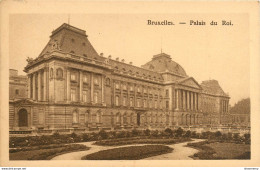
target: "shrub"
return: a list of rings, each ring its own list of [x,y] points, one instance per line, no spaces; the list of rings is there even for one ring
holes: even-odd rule
[[[214,133],[215,138],[219,139],[222,135],[223,134],[219,131],[218,131]]]
[[[227,140],[231,141],[233,138],[233,136],[232,138],[233,134],[229,132],[227,135]]]
[[[173,132],[172,129],[168,128],[167,128],[163,131],[165,132],[167,136],[173,136]]]
[[[184,136],[184,137],[188,137],[187,138],[191,137],[191,131],[190,130],[186,131],[186,132]]]
[[[196,132],[197,131],[192,131],[191,133],[191,137],[194,138],[198,138],[198,136]]]
[[[99,133],[99,136],[103,139],[107,139],[108,137],[108,135],[106,131],[102,129]]]
[[[134,136],[138,136],[139,135],[139,131],[137,129],[133,129],[132,132],[133,137]]]
[[[177,137],[181,137],[183,135],[184,131],[180,126],[175,132],[175,133]]]
[[[152,133],[151,132],[149,129],[145,129],[147,130],[144,130],[144,134],[147,136],[148,136]]]
[[[55,132],[55,134],[54,132],[52,136],[55,138],[59,138],[60,136],[61,135],[57,132]]]
[[[159,133],[159,131],[157,130],[153,131],[152,130],[151,136],[156,137],[158,137]]]
[[[245,134],[244,133],[244,138],[245,144],[250,144],[251,142],[251,138],[249,133]]]
[[[117,138],[122,138],[126,137],[126,131],[120,131],[122,132],[118,132],[116,135]]]
[[[82,136],[82,138],[84,142],[89,141],[89,135],[87,133],[83,133]]]
[[[72,132],[70,136],[73,138],[76,138],[77,136],[77,134],[73,132],[73,134]]]

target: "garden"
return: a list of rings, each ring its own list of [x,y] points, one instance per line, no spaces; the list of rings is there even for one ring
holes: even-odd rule
[[[188,143],[187,147],[197,148],[199,152],[193,155],[193,159],[250,159],[250,134],[246,134],[242,136],[238,134],[216,132],[207,132],[197,133],[194,131],[185,131],[181,128],[173,130],[168,128],[162,131],[156,130],[140,130],[134,129],[130,131],[108,131],[102,130],[97,132],[78,134],[74,133],[70,134],[64,134],[54,133],[53,135],[43,136],[10,137],[9,144],[10,160],[17,160],[21,159],[26,160],[44,160],[53,158],[55,156],[65,153],[86,150],[90,149],[89,148],[79,143],[93,141],[94,145],[107,146],[118,146],[134,144],[144,144],[144,146],[138,146],[140,151],[144,154],[138,153],[132,153],[135,154],[130,159],[140,159],[147,156],[163,154],[171,151],[162,146],[191,141],[191,138],[205,139],[205,141],[197,143]],[[128,146],[123,153],[121,148],[117,148],[107,151],[113,155],[119,152],[123,155],[127,154]],[[108,159],[107,157],[101,158],[100,155],[104,155],[104,151],[100,151],[97,155],[93,155],[98,159]],[[147,153],[139,148],[147,148],[152,146],[151,151]],[[123,156],[121,157],[111,157],[111,159],[127,159]],[[86,157],[83,159],[93,159],[93,157]],[[139,158],[134,156],[139,154]],[[161,148],[161,152],[157,150]]]

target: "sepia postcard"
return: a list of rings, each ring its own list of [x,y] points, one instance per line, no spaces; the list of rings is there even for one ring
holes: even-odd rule
[[[260,167],[259,98],[260,79],[259,74],[260,63],[259,48],[259,5],[257,1],[184,1],[59,1],[36,1],[30,0],[0,2],[1,12],[1,124],[0,159],[1,166],[18,167],[66,166],[111,167],[115,166],[148,167],[158,167],[162,166],[175,167],[217,166],[226,167]]]

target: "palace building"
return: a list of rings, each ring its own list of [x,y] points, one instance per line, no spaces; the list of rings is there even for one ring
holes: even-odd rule
[[[109,130],[114,130],[138,128],[143,129],[160,129],[182,127],[190,127],[217,126],[228,124],[229,107],[229,101],[230,97],[224,92],[216,80],[203,81],[201,85],[192,77],[188,76],[183,68],[173,60],[169,54],[161,53],[153,56],[151,60],[140,67],[135,66],[122,60],[116,59],[112,59],[111,56],[105,57],[101,54],[99,55],[89,41],[85,31],[67,24],[64,24],[52,32],[49,41],[37,58],[33,59],[27,59],[28,63],[24,70],[27,74],[28,78],[27,86],[27,96],[23,99],[14,99],[9,102],[10,118],[9,123],[10,127],[10,131],[35,130],[57,130],[72,129],[86,131],[98,130],[102,129]]]

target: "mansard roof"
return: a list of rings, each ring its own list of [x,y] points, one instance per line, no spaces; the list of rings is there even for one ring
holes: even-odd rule
[[[127,74],[131,76],[139,77],[144,79],[158,81],[163,81],[163,78],[161,74],[150,70],[139,67],[133,65],[118,61],[110,59],[110,63],[115,72],[119,72]]]
[[[155,55],[154,55],[151,61],[150,61],[144,65],[142,67],[153,71],[162,73],[165,72],[169,72],[183,77],[187,77],[187,75],[184,69],[177,63],[171,59],[170,55],[163,53]]]
[[[229,97],[228,94],[225,93],[219,84],[217,80],[205,80],[207,81],[202,81],[201,86],[203,90],[202,92],[208,94],[216,95],[225,97]]]
[[[43,55],[52,51],[57,50],[65,53],[69,53],[81,56],[83,56],[96,59],[96,60],[101,59],[96,51],[88,39],[85,31],[72,26],[68,24],[64,23],[58,28],[53,31],[49,41],[43,50],[40,54],[39,57],[43,56]]]

